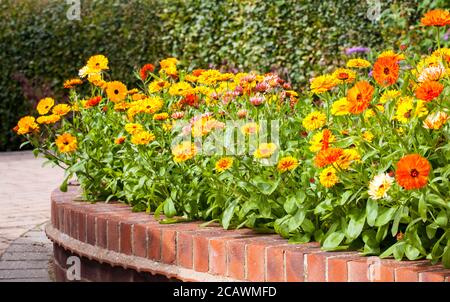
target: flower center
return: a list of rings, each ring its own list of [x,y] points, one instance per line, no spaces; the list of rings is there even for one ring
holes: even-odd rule
[[[114,94],[119,94],[119,92],[116,88],[116,90],[114,90]]]
[[[412,169],[410,173],[411,177],[415,177],[414,178],[419,176],[419,172],[415,169]]]
[[[390,71],[388,67],[385,67],[383,72],[384,72],[385,75],[387,75],[391,72]]]

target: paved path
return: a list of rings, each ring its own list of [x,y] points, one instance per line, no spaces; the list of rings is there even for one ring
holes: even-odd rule
[[[43,167],[42,166],[46,159],[40,158],[36,159],[30,151],[25,151],[21,152],[8,152],[4,153],[0,152],[0,257],[4,252],[14,242],[21,237],[31,230],[42,225],[50,219],[50,193],[54,189],[62,182],[63,176],[63,171],[58,168],[54,168],[50,165]],[[35,233],[42,233],[38,228],[33,232],[31,237],[36,238]],[[2,273],[0,268],[0,278]]]

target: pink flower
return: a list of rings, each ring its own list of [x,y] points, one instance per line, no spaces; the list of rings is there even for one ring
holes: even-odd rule
[[[260,105],[264,102],[264,98],[260,96],[255,96],[250,98],[250,103],[255,106],[259,106]]]
[[[242,119],[246,117],[248,113],[247,110],[242,109],[241,111],[240,109],[237,113],[237,116]]]
[[[175,112],[170,116],[174,119],[180,119],[184,117],[185,113],[183,112]]]

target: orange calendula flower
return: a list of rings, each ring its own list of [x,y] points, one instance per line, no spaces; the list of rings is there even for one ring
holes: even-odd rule
[[[330,145],[330,143],[335,141],[335,137],[331,132],[330,130],[326,129],[324,129],[324,130],[313,135],[313,136],[310,142],[309,142],[311,146],[310,145],[309,150],[313,152],[317,152],[321,150],[328,149]]]
[[[233,158],[229,157],[225,157],[218,160],[215,165],[215,170],[219,172],[222,172],[231,168],[233,164]]]
[[[435,9],[425,13],[425,14],[423,18],[421,20],[421,24],[424,26],[437,26],[441,27],[443,26],[450,25],[450,12],[446,10],[439,9]]]
[[[324,149],[322,150],[315,156],[314,161],[316,166],[320,168],[330,165],[336,162],[343,154],[343,149],[339,148],[335,148],[331,147],[331,148]]]
[[[303,127],[309,131],[312,131],[321,128],[325,125],[326,121],[326,115],[321,112],[317,111],[314,111],[306,116],[303,120],[302,123]]]
[[[53,106],[55,102],[53,98],[45,98],[40,100],[37,106],[37,110],[40,115],[44,115],[48,113]]]
[[[188,141],[186,141],[176,146],[172,149],[173,160],[176,162],[183,162],[192,158],[197,154],[197,150],[196,145]]]
[[[15,129],[17,129],[17,134],[22,135],[29,134],[27,133],[35,132],[39,130],[39,126],[36,122],[34,117],[28,116],[24,116],[26,117],[23,117],[19,120],[17,125]]]
[[[155,114],[153,117],[153,121],[154,120],[162,121],[168,119],[169,117],[168,113],[164,112],[164,113]]]
[[[255,158],[260,159],[264,158],[268,158],[273,155],[277,148],[277,146],[273,143],[263,143],[259,145],[259,146],[255,151],[253,155],[254,155]]]
[[[140,132],[133,134],[131,138],[131,143],[132,143],[136,145],[144,145],[149,143],[155,140],[155,136],[153,133],[145,131],[140,131]]]
[[[53,114],[60,115],[58,116],[63,116],[67,114],[71,111],[71,107],[69,105],[65,104],[59,104],[55,106],[54,107],[52,110]]]
[[[332,75],[327,74],[327,75],[318,76],[318,77],[312,79],[310,85],[311,92],[316,94],[320,94],[322,93],[330,90],[339,84],[339,80],[338,80]]]
[[[107,83],[106,92],[108,97],[111,101],[115,103],[123,101],[126,98],[128,90],[126,86],[122,83],[118,81],[115,81]]]
[[[279,160],[277,167],[278,171],[283,172],[294,170],[298,165],[298,160],[295,158],[291,156],[287,156],[289,157],[284,157]]]
[[[145,64],[140,70],[140,76],[143,81],[146,80],[150,73],[152,73],[154,71],[155,67],[153,64]]]
[[[74,136],[69,133],[64,133],[64,134],[57,136],[56,140],[55,142],[58,148],[61,153],[69,153],[75,151],[77,148],[77,140]]]
[[[330,167],[325,168],[320,174],[319,178],[322,185],[327,188],[331,188],[332,187],[339,182],[339,179],[336,172],[335,168],[334,168],[330,166]]]
[[[399,160],[397,164],[396,179],[400,186],[407,190],[415,189],[419,189],[427,185],[428,181],[428,176],[431,170],[431,166],[427,159],[418,154],[411,154],[405,156]]]
[[[381,57],[374,63],[373,76],[375,80],[379,85],[384,86],[389,86],[394,84],[397,82],[399,75],[399,66],[398,62],[395,58],[391,57]]]
[[[101,96],[98,96],[94,97],[90,99],[84,103],[83,107],[87,109],[88,108],[90,108],[96,106],[101,102],[102,98]]]
[[[374,91],[374,87],[366,81],[359,81],[348,91],[347,95],[347,99],[349,103],[348,111],[353,114],[358,114],[362,113],[366,109],[367,109],[372,99]]]
[[[120,145],[124,143],[126,141],[126,137],[118,137],[120,138],[116,138],[114,141],[114,142],[116,145]]]
[[[440,95],[444,88],[444,85],[436,81],[425,81],[427,82],[420,83],[415,91],[415,93],[416,97],[424,101],[429,102],[436,98]]]
[[[338,69],[334,71],[332,75],[340,82],[346,83],[350,83],[354,81],[356,78],[356,74],[353,70],[342,68],[338,68]]]
[[[84,82],[82,80],[78,79],[69,79],[64,82],[64,88],[67,89],[72,89],[78,85],[80,85]]]

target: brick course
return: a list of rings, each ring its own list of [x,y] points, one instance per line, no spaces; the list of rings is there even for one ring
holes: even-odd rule
[[[132,213],[129,206],[112,202],[107,204],[101,203],[95,204],[73,201],[78,189],[70,186],[67,193],[53,191],[51,210],[52,216],[51,223],[54,228],[78,241],[103,250],[106,249],[121,254],[155,261],[169,267],[178,267],[192,272],[193,276],[192,281],[205,281],[194,276],[219,276],[237,281],[314,282],[388,282],[398,281],[449,282],[450,270],[438,265],[432,265],[427,261],[399,262],[394,260],[360,256],[357,252],[323,252],[317,243],[312,243],[293,245],[276,235],[262,235],[246,229],[227,231],[216,225],[201,228],[199,223],[160,224],[152,215],[141,213]],[[83,279],[90,280],[116,280],[114,274],[124,270],[117,268],[106,269],[93,260],[87,260],[83,265],[84,272]],[[125,281],[130,281],[149,278],[128,271],[123,277]],[[55,255],[59,263],[63,263],[61,248],[55,248]],[[55,275],[63,277],[64,267],[60,264]],[[117,262],[112,264],[126,269],[128,264]],[[167,273],[168,278],[174,277],[173,273]],[[139,271],[146,268],[134,267]],[[64,242],[58,243],[64,247]]]

